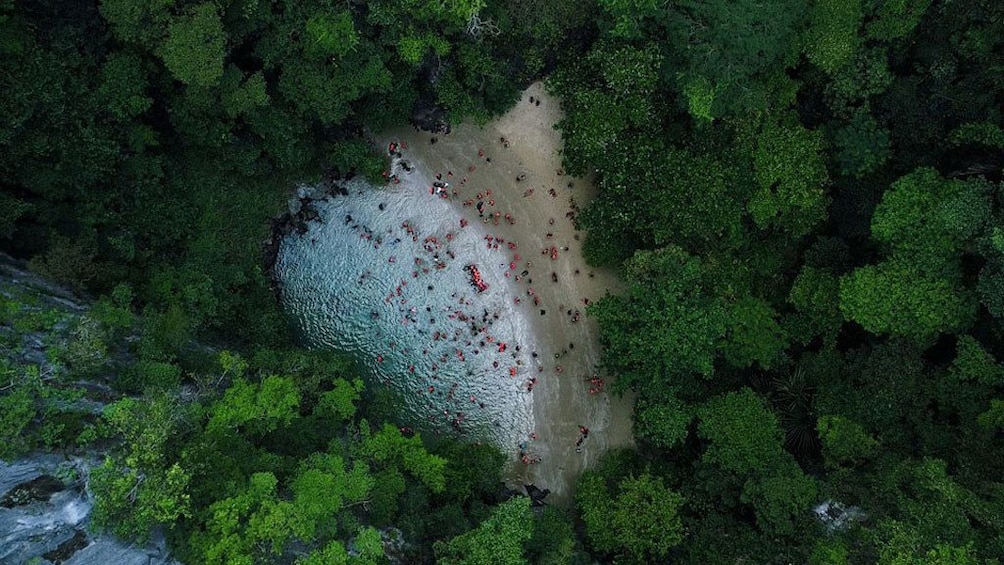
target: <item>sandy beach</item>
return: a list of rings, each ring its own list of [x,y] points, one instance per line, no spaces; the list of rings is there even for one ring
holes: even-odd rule
[[[596,189],[589,180],[567,177],[561,169],[561,135],[553,126],[562,118],[559,102],[547,94],[539,82],[528,87],[514,110],[482,127],[466,124],[456,125],[450,134],[434,134],[405,127],[383,133],[377,141],[385,145],[399,143],[403,161],[442,177],[459,217],[470,223],[481,222],[492,233],[518,245],[520,261],[508,279],[513,297],[512,309],[525,309],[533,318],[537,371],[532,387],[535,430],[523,445],[510,446],[505,478],[514,488],[530,483],[552,491],[549,503],[568,504],[576,477],[608,449],[631,445],[631,398],[618,398],[604,391],[612,376],[600,374],[598,332],[595,322],[585,315],[586,304],[618,289],[618,282],[611,272],[587,266],[580,253],[585,234],[574,229],[573,215],[591,199]]]

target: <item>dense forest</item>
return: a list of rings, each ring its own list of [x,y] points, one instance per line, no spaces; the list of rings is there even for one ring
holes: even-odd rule
[[[400,533],[398,563],[782,563],[983,564],[1004,557],[1004,190],[1004,4],[994,0],[346,0],[99,0],[0,0],[0,247],[48,279],[96,299],[93,308],[49,354],[64,370],[57,380],[35,366],[4,361],[0,403],[0,459],[38,450],[104,450],[106,463],[94,472],[95,526],[134,540],[165,527],[174,552],[184,563],[383,563],[388,532]],[[485,121],[511,107],[527,84],[539,78],[562,100],[565,170],[574,175],[595,174],[600,194],[579,218],[590,263],[616,268],[628,289],[588,308],[601,327],[605,372],[615,377],[614,392],[634,390],[636,450],[613,452],[579,479],[573,509],[539,508],[499,487],[502,454],[493,448],[402,434],[394,422],[392,397],[363,385],[358,369],[339,355],[298,348],[263,273],[261,243],[295,183],[351,172],[377,178],[385,165],[366,135],[440,109],[450,121]],[[118,398],[98,417],[66,408],[73,381],[106,378]],[[4,294],[2,325],[26,333],[59,323],[15,296]]]

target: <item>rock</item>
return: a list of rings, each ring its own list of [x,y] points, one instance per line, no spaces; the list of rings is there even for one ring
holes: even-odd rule
[[[840,502],[831,499],[823,502],[813,509],[817,519],[822,523],[828,532],[839,531],[843,531],[850,527],[853,522],[867,519],[867,516],[861,508],[854,506],[849,507]]]
[[[106,535],[93,535],[87,532],[93,502],[84,484],[89,470],[100,463],[100,458],[68,460],[54,454],[37,454],[10,463],[0,462],[0,533],[0,563],[18,563],[35,562],[40,564],[95,565],[181,565],[170,557],[162,534],[156,534],[151,542],[140,548]]]

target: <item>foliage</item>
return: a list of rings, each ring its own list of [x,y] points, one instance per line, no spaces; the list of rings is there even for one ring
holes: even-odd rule
[[[191,515],[191,500],[188,491],[191,474],[177,463],[170,460],[169,443],[183,427],[185,414],[171,397],[162,395],[145,402],[129,399],[120,400],[106,409],[104,416],[110,426],[124,440],[123,453],[113,457],[106,457],[104,464],[91,472],[90,487],[95,494],[96,500],[92,522],[97,529],[108,529],[123,537],[145,539],[155,525],[172,524],[179,518]]]
[[[841,416],[821,416],[818,422],[818,429],[825,459],[827,465],[834,467],[844,464],[852,464],[863,459],[870,457],[878,446],[878,442],[865,431],[862,426],[851,420]]]
[[[683,541],[683,530],[679,512],[685,500],[681,495],[666,487],[661,480],[646,473],[636,477],[625,477],[613,488],[609,487],[603,477],[595,473],[586,472],[578,482],[576,501],[586,527],[586,534],[590,544],[601,552],[622,555],[635,562],[648,562],[665,558],[671,548]]]
[[[407,539],[406,562],[454,561],[776,563],[992,563],[1004,553],[1000,469],[1004,423],[1004,244],[1001,175],[1004,4],[993,0],[941,3],[924,0],[599,0],[595,2],[507,0],[238,3],[112,0],[74,5],[0,1],[0,243],[43,277],[99,298],[84,318],[68,318],[45,308],[20,308],[3,289],[0,380],[0,457],[91,441],[109,455],[91,477],[98,525],[133,538],[165,524],[173,551],[187,562],[375,563],[384,560],[377,527],[398,527]],[[599,194],[576,218],[590,263],[616,268],[626,284],[588,309],[600,328],[603,364],[615,392],[635,391],[634,429],[640,450],[603,459],[581,478],[575,527],[552,509],[531,515],[523,498],[499,504],[502,454],[488,446],[428,445],[403,434],[376,390],[364,391],[358,372],[344,358],[296,349],[260,265],[260,243],[291,187],[331,171],[378,177],[385,163],[366,135],[404,124],[416,109],[435,105],[482,123],[514,104],[523,85],[544,75],[563,105],[564,168],[573,175],[594,175]],[[80,393],[62,377],[107,379],[113,390],[139,395],[113,403],[98,421],[74,408]],[[25,361],[21,343],[57,329],[45,342],[47,366]],[[810,509],[824,499],[843,511],[816,524]]]
[[[222,23],[217,12],[217,7],[211,3],[203,3],[190,8],[190,13],[175,20],[169,25],[167,37],[162,47],[161,53],[164,63],[176,80],[193,87],[206,87],[214,85],[223,74],[223,63],[226,39]]]
[[[523,546],[531,538],[533,521],[530,511],[530,500],[525,497],[515,497],[493,509],[492,515],[475,529],[444,543],[436,544],[437,563],[447,565],[516,565],[528,563],[523,556]]]
[[[889,159],[891,153],[889,132],[878,124],[870,114],[859,111],[853,114],[851,121],[833,132],[832,138],[837,166],[841,174],[860,178],[877,170]]]
[[[862,267],[841,279],[840,292],[840,308],[847,319],[854,320],[873,333],[896,335],[923,341],[933,338],[940,332],[956,332],[964,329],[971,323],[975,310],[974,301],[968,293],[961,292],[948,281],[941,278],[926,276],[909,265],[898,261],[888,261],[880,264]]]
[[[944,180],[934,169],[922,168],[896,181],[883,197],[875,211],[872,222],[872,232],[874,239],[888,245],[891,254],[909,260],[920,267],[923,272],[938,273],[940,265],[958,255],[975,236],[980,235],[990,218],[989,186],[979,181]]]
[[[861,0],[823,0],[816,3],[812,9],[812,22],[806,33],[806,54],[809,59],[825,71],[831,74],[849,62],[854,53],[859,49],[861,40],[858,31],[863,14]]]
[[[780,121],[769,119],[750,134],[754,140],[753,157],[754,175],[758,188],[747,205],[752,217],[760,227],[774,226],[792,231],[795,237],[801,237],[825,217],[827,202],[824,189],[827,175],[822,155],[824,146],[822,133],[807,130],[799,124],[790,125]]]
[[[678,248],[668,248],[655,252],[638,252],[626,265],[631,288],[626,296],[606,296],[588,310],[600,321],[604,347],[608,354],[608,369],[620,375],[618,386],[625,387],[660,381],[670,376],[690,372],[710,375],[713,369],[714,347],[725,332],[722,307],[701,292],[700,261]],[[648,312],[647,316],[639,318],[636,312]]]
[[[776,416],[769,410],[761,398],[749,388],[711,399],[699,412],[698,434],[709,442],[702,457],[704,461],[716,464],[725,470],[743,476],[757,473],[776,466],[782,455],[781,433]]]

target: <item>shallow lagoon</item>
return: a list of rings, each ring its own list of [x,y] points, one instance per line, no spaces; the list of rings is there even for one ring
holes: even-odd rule
[[[416,169],[410,176],[402,175],[402,183],[378,189],[356,179],[345,185],[350,194],[314,204],[322,219],[310,224],[309,232],[284,239],[276,265],[276,274],[283,286],[283,302],[310,346],[350,351],[378,380],[398,393],[404,402],[400,423],[436,433],[458,433],[502,446],[515,446],[534,429],[532,406],[526,383],[538,370],[528,345],[534,343],[531,325],[522,309],[511,308],[513,293],[505,275],[519,250],[509,249],[508,242],[487,241],[488,231],[476,221],[462,228],[456,205],[428,193],[433,181]],[[477,265],[490,288],[480,294],[471,284],[467,264]]]

